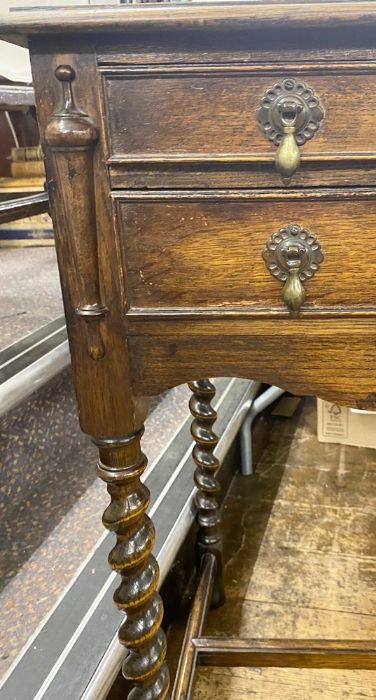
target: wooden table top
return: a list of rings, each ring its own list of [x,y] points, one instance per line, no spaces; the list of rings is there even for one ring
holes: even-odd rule
[[[45,8],[29,11],[17,11],[4,15],[0,15],[0,37],[8,41],[21,45],[27,45],[27,37],[53,32],[59,34],[96,31],[103,32],[121,32],[146,30],[187,28],[192,29],[235,29],[279,27],[319,27],[323,26],[344,27],[371,26],[376,24],[376,2],[357,0],[349,2],[334,0],[327,2],[316,2],[273,0],[262,2],[254,2],[220,3],[212,2],[171,4],[165,3],[130,5],[52,8],[46,13]]]

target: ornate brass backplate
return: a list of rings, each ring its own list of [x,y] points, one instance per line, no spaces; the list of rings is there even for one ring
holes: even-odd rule
[[[283,289],[282,298],[289,309],[294,312],[299,310],[305,299],[305,292],[302,282],[309,280],[319,269],[324,256],[321,246],[317,238],[311,231],[292,222],[274,233],[268,241],[262,255],[268,269],[272,275],[285,284]]]
[[[267,138],[279,147],[276,156],[276,167],[286,184],[299,166],[300,160],[299,146],[303,145],[308,140],[312,138],[318,130],[325,115],[324,110],[318,97],[311,88],[301,81],[293,78],[286,78],[277,83],[266,92],[256,112],[258,124]]]

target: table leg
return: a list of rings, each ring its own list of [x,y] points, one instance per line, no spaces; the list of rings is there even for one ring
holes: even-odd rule
[[[121,583],[114,595],[114,601],[117,607],[125,612],[125,620],[119,630],[119,640],[130,652],[123,664],[123,676],[134,683],[135,687],[128,696],[130,700],[162,700],[167,696],[169,685],[169,673],[165,662],[166,648],[166,638],[161,626],[163,615],[163,602],[157,590],[159,575],[158,563],[151,553],[155,536],[153,523],[146,513],[150,498],[149,489],[139,480],[147,465],[147,460],[140,447],[140,440],[143,429],[122,438],[110,439],[93,439],[99,449],[98,474],[106,483],[112,501],[103,514],[103,525],[116,534],[117,541],[109,556],[110,566],[121,575]]]
[[[214,453],[218,438],[213,429],[213,425],[217,418],[217,414],[211,403],[216,393],[215,387],[209,378],[190,382],[188,386],[193,392],[189,402],[190,411],[193,417],[191,432],[195,442],[192,454],[196,467],[194,478],[197,489],[195,501],[198,513],[197,518],[199,527],[197,547],[200,560],[205,553],[213,553],[216,558],[216,577],[212,600],[212,607],[219,607],[224,601],[224,595],[222,575],[222,544],[221,521],[217,495],[220,490],[220,484],[216,477],[216,473],[219,467],[219,462]]]
[[[154,525],[146,513],[149,502],[149,490],[139,481],[147,463],[140,446],[142,420],[138,416],[141,398],[134,397],[127,345],[122,325],[124,309],[122,297],[119,291],[120,265],[116,248],[112,248],[114,238],[108,210],[108,183],[102,175],[101,136],[96,113],[96,101],[93,97],[97,70],[94,54],[91,61],[83,56],[52,56],[50,68],[43,66],[47,59],[43,54],[40,82],[43,91],[50,90],[42,116],[45,126],[46,159],[51,205],[75,382],[81,428],[94,439],[99,449],[98,474],[107,483],[111,501],[103,516],[104,526],[116,533],[117,541],[109,556],[110,566],[121,575],[122,581],[114,596],[115,603],[126,615],[119,632],[120,642],[130,650],[123,667],[124,674],[135,686],[128,696],[133,700],[165,700],[169,686],[169,673],[165,662],[166,640],[162,627],[163,603],[157,590],[159,579],[158,565],[151,553],[154,542]],[[81,89],[81,99],[85,94],[88,105],[75,103],[84,80],[86,89]],[[49,114],[49,103],[55,103],[55,109]]]

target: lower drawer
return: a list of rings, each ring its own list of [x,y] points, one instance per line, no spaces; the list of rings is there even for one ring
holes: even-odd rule
[[[197,310],[244,311],[249,313],[286,314],[288,310],[282,298],[284,281],[272,275],[263,257],[263,252],[272,235],[292,224],[316,237],[321,245],[323,257],[319,270],[314,259],[307,279],[302,280],[306,294],[301,313],[366,314],[376,312],[376,191],[360,188],[354,191],[338,190],[286,191],[188,192],[114,192],[125,273],[128,309],[140,312],[168,310],[178,313]]]

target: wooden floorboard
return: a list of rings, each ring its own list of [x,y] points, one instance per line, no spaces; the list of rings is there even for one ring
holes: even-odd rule
[[[251,478],[237,477],[227,497],[224,511],[226,535],[225,547],[227,604],[219,610],[211,612],[206,633],[247,637],[355,639],[376,639],[376,515],[376,451],[332,445],[320,445],[316,439],[314,400],[303,400],[300,412],[292,419],[270,418],[258,425],[257,476]],[[287,669],[202,668],[198,671],[195,700],[255,698],[265,700],[363,700],[376,697],[376,673],[371,671],[305,670]]]

